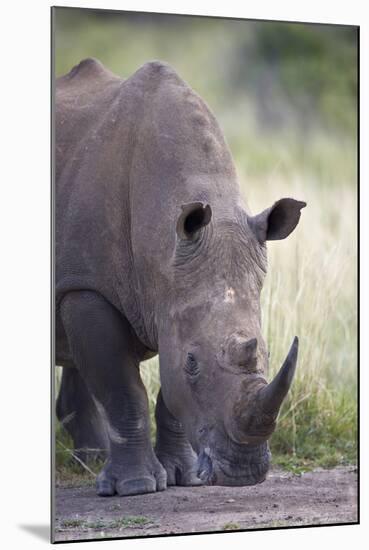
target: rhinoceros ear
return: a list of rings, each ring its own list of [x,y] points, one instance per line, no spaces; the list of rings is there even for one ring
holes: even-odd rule
[[[210,205],[199,202],[195,202],[180,206],[182,211],[178,219],[176,228],[177,234],[180,238],[190,240],[194,239],[198,232],[210,222],[212,215],[212,213]]]
[[[267,240],[280,240],[285,238],[294,230],[298,223],[301,215],[300,210],[306,206],[305,202],[300,201],[290,198],[284,198],[279,200],[271,207],[257,215],[252,217],[248,217],[248,223],[261,244]]]

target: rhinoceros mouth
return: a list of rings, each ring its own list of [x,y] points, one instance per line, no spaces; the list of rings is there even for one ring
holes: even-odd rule
[[[266,443],[254,448],[247,445],[237,445],[238,449],[233,448],[230,456],[224,456],[218,451],[213,451],[209,448],[204,449],[199,455],[198,460],[198,469],[197,474],[199,478],[209,485],[236,486],[248,486],[262,483],[266,478],[270,462],[270,452],[267,444]]]
[[[237,470],[236,472],[230,469],[228,465],[225,465],[220,462],[216,465],[213,476],[217,485],[236,486],[246,486],[255,485],[263,482],[266,478],[267,472],[269,468],[269,461],[266,463],[251,463],[247,468],[243,467]]]

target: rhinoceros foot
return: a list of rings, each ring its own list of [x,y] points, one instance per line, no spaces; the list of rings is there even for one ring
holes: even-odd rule
[[[197,467],[197,456],[189,442],[185,434],[183,427],[169,411],[164,402],[161,391],[158,396],[156,407],[156,412],[157,434],[155,450],[156,455],[160,462],[164,467],[167,473],[167,485],[193,486],[204,484],[196,475]]]
[[[167,485],[167,475],[165,470],[156,458],[152,456],[152,460],[141,465],[123,464],[116,465],[108,462],[98,476],[96,482],[96,488],[98,496],[112,496],[116,494],[120,496],[125,496],[149,493],[165,490]]]
[[[191,450],[190,454],[187,449],[180,449],[176,448],[170,455],[168,452],[161,452],[157,448],[156,453],[161,463],[164,467],[167,473],[167,485],[172,486],[176,485],[183,486],[194,486],[203,484],[204,482],[196,476],[197,464],[197,455]]]

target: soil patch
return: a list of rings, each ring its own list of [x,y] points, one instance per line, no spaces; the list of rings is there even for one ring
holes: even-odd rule
[[[327,470],[318,469],[298,476],[278,470],[272,470],[265,483],[250,487],[170,487],[164,492],[128,497],[101,498],[96,495],[94,487],[60,487],[56,489],[55,530],[55,541],[107,538],[220,531],[306,525],[353,523],[358,522],[357,499],[357,470],[351,466]]]

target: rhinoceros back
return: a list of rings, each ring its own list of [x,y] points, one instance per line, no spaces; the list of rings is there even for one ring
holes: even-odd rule
[[[151,349],[157,349],[156,318],[159,302],[165,298],[170,280],[171,260],[176,239],[175,224],[182,204],[197,200],[210,202],[214,211],[231,208],[238,199],[238,189],[231,157],[215,118],[204,103],[169,66],[160,62],[147,63],[125,81],[117,77],[96,61],[88,58],[56,82],[55,152],[56,156],[56,302],[69,290],[89,289],[99,292],[125,315],[140,338]]]

